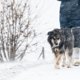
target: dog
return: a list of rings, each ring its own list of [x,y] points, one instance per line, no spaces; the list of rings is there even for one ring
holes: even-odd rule
[[[68,28],[63,28],[65,29],[55,29],[51,31],[48,32],[48,41],[51,47],[53,54],[54,52],[55,60],[55,68],[60,68],[61,61],[62,61],[62,65],[63,67],[66,66],[68,68],[70,68],[72,64],[72,58],[74,43],[74,38],[72,30]]]

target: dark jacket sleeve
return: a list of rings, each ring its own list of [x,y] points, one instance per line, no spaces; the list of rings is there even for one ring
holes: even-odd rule
[[[78,4],[80,5],[80,0],[78,0]]]
[[[57,0],[60,1],[65,1],[63,2],[67,1],[71,1],[69,0]]]

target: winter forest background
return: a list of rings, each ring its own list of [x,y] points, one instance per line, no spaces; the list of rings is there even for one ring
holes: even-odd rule
[[[79,74],[80,72],[79,67],[74,67],[70,69],[65,69],[55,70],[53,67],[54,60],[53,59],[54,56],[53,55],[50,46],[47,41],[47,32],[54,29],[55,28],[59,28],[59,14],[60,2],[56,0],[0,0],[0,80],[79,80]]]

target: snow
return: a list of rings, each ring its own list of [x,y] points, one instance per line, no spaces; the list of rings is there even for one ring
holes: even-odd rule
[[[50,61],[41,60],[43,61],[39,60],[41,61],[31,62],[22,62],[24,61],[20,62],[8,63],[1,64],[0,69],[0,80],[79,80],[80,79],[79,75],[80,71],[79,73],[80,70],[80,67],[65,68],[58,69],[54,69],[53,65],[53,61],[50,62]]]
[[[79,80],[80,79],[79,72],[80,74],[79,69],[80,67],[76,68],[68,69],[63,69],[57,70],[53,69],[53,64],[47,63],[45,65],[45,63],[41,65],[39,65],[36,67],[34,67],[30,69],[23,72],[21,72],[23,73],[19,75],[14,79],[12,80]]]
[[[51,50],[50,46],[47,41],[47,32],[55,28],[55,27],[59,28],[59,12],[60,2],[56,0],[31,0],[31,9],[32,13],[31,17],[33,18],[32,24],[30,25],[34,26],[35,30],[36,30],[37,34],[41,34],[37,36],[34,40],[34,42],[38,42],[38,47],[37,47],[35,52],[31,51],[33,52],[26,54],[22,61],[20,62],[14,62],[0,63],[0,80],[80,80],[80,66],[76,67],[73,66],[72,68],[68,68],[54,69],[54,64],[53,57],[54,57]],[[44,47],[45,51],[45,57],[44,61],[41,57],[38,61],[39,54],[41,53],[41,52],[42,47]],[[34,47],[31,47],[32,50],[35,50]],[[35,20],[33,19],[36,18]]]
[[[4,66],[1,70],[1,67],[0,68],[0,77],[1,75],[0,80],[79,80],[80,78],[80,74],[79,76],[80,72],[80,67],[74,67],[74,66],[71,68],[67,68],[55,69],[53,66],[53,62],[51,62],[43,60],[41,61],[42,60],[35,62],[31,63],[30,61],[29,63],[23,62],[19,63],[15,63],[11,64],[13,63],[7,63],[9,64],[5,63],[0,66],[3,66],[4,64]],[[9,66],[6,66],[7,65]]]

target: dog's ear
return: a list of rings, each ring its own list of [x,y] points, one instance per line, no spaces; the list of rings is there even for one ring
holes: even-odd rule
[[[63,30],[62,29],[58,29],[59,34],[62,35],[63,34]]]
[[[63,33],[63,30],[61,29],[58,30],[60,31],[58,32]]]
[[[52,35],[53,33],[53,31],[51,31],[46,34],[48,35]]]

